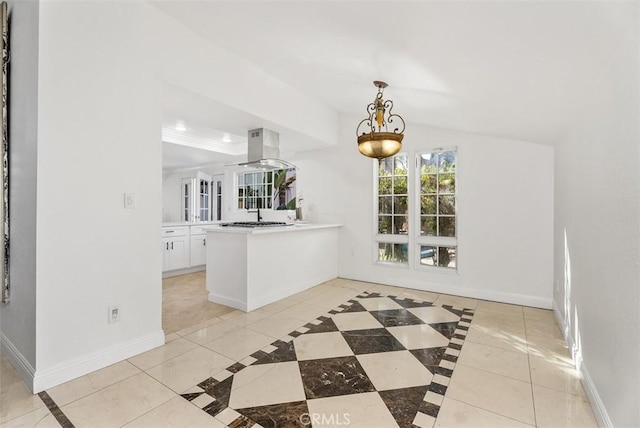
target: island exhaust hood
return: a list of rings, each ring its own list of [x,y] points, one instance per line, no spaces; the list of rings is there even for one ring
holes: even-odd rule
[[[237,165],[241,166],[267,170],[296,168],[294,165],[279,158],[279,133],[263,128],[259,128],[248,131],[248,161]]]

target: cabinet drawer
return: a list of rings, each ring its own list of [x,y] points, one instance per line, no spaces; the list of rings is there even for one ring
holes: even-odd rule
[[[188,227],[186,226],[184,227],[163,227],[161,230],[161,237],[165,237],[184,236],[188,235]]]
[[[191,235],[199,235],[206,234],[206,230],[204,230],[204,226],[191,226]]]

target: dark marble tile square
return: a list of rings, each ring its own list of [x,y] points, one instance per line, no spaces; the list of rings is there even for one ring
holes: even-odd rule
[[[384,391],[380,391],[379,394],[392,415],[400,427],[411,427],[417,412],[423,402],[424,397],[430,386],[424,386],[414,387],[391,390]]]
[[[306,421],[303,417],[301,422],[301,415],[308,414],[309,411],[305,400],[298,402],[282,403],[278,404],[254,407],[235,410],[265,428],[295,427],[298,428],[308,427],[308,425],[303,424],[302,421]]]
[[[343,311],[341,312],[344,313],[361,312],[366,311],[366,307],[365,309],[360,303],[356,301],[356,302],[351,305]]]
[[[395,309],[391,310],[371,311],[370,313],[385,327],[405,326],[409,325],[424,324],[422,320],[405,309]]]
[[[272,343],[277,349],[267,354],[252,364],[253,365],[267,364],[283,362],[293,361],[297,360],[295,349],[293,341],[288,342],[279,341]]]
[[[311,399],[352,394],[375,391],[375,389],[356,357],[349,356],[336,358],[301,361],[298,362],[305,392],[307,399]]]
[[[341,332],[348,344],[356,355],[363,354],[405,350],[404,346],[390,333],[385,329],[367,329],[365,330],[359,330],[345,331]]]
[[[447,323],[440,323],[428,324],[433,328],[445,337],[451,339],[453,336],[458,324],[457,322],[449,322]]]
[[[233,380],[233,376],[231,376],[221,382],[213,381],[215,382],[209,382],[205,381],[198,385],[205,390],[206,393],[215,399],[213,402],[203,408],[203,410],[213,416],[216,415],[228,407]]]
[[[339,330],[332,319],[333,318],[321,317],[317,319],[322,321],[320,324],[316,325],[312,323],[308,323],[304,326],[310,330],[303,334],[321,333],[326,332],[333,332]]]
[[[234,364],[228,367],[225,369],[232,373],[236,373],[246,367],[245,366],[245,365],[241,363],[238,362]]]
[[[436,347],[438,348],[433,348],[415,349],[410,351],[431,373],[435,373],[438,369],[441,361],[448,347]]]

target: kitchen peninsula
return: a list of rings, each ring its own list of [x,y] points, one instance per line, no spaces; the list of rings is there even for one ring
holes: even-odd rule
[[[276,301],[337,277],[338,224],[297,224],[277,227],[230,227],[214,226],[206,228],[207,237],[206,266],[206,279],[209,301],[233,307],[247,312]]]

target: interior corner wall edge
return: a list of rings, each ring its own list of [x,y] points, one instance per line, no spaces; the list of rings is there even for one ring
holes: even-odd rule
[[[10,33],[11,61],[10,66],[9,131],[10,157],[10,274],[11,302],[0,306],[1,343],[3,348],[27,385],[31,387],[34,367],[36,363],[36,193],[37,137],[39,7],[39,1],[8,1],[11,22]]]
[[[581,111],[570,125],[566,136],[557,144],[555,167],[555,277],[554,304],[565,335],[569,340],[576,363],[583,374],[583,383],[600,426],[632,427],[638,424],[640,413],[640,335],[638,327],[640,323],[640,146],[640,4],[636,2],[616,3],[610,10],[618,14],[601,17],[611,20],[622,42],[611,49],[611,59],[599,80],[586,91]]]

